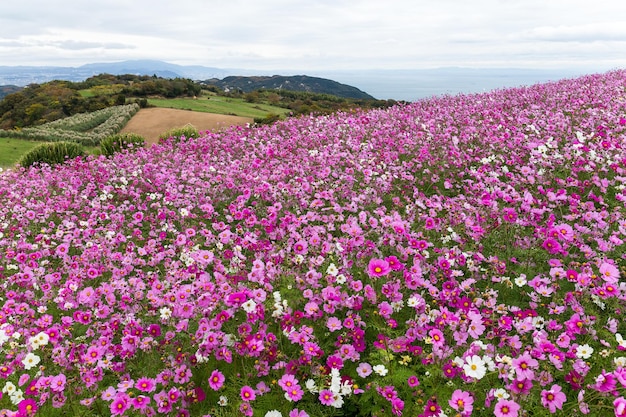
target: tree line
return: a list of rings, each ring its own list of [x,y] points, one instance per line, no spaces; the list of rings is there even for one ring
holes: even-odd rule
[[[81,82],[55,81],[39,84],[32,84],[19,91],[7,95],[0,103],[0,129],[10,129],[41,125],[45,123],[81,113],[91,112],[113,106],[125,104],[129,99],[133,99],[143,106],[147,105],[147,96],[160,96],[170,98],[190,96],[195,96],[201,92],[202,87],[191,80],[178,78],[174,79],[167,79],[154,76],[120,75],[101,74]]]

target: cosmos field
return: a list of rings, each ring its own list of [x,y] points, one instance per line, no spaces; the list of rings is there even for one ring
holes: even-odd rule
[[[263,127],[235,127],[195,139],[170,139],[147,149],[136,149],[107,158],[90,156],[53,167],[15,168],[0,175],[0,416],[308,416],[536,416],[557,415],[626,416],[626,326],[622,317],[626,302],[626,151],[626,71],[618,71],[482,94],[435,97],[383,110],[296,118]]]

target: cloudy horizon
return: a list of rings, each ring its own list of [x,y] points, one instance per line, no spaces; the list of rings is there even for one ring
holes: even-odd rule
[[[196,0],[180,0],[176,2],[153,1],[97,0],[85,1],[34,0],[26,2],[3,2],[0,6],[0,65],[38,65],[77,66],[94,62],[112,62],[137,59],[156,59],[182,65],[268,70],[280,68],[300,70],[413,69],[455,66],[481,68],[582,68],[596,71],[626,67],[626,24],[619,19],[626,15],[626,4],[612,1],[517,0],[444,0],[437,2],[406,0],[375,1],[371,0],[312,0],[305,2],[286,0],[207,2]]]

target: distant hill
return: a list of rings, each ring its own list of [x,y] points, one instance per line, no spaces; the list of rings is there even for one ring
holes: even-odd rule
[[[344,98],[361,99],[373,99],[375,98],[355,87],[324,78],[313,77],[304,75],[286,76],[275,75],[273,76],[229,76],[222,79],[212,79],[200,82],[203,84],[215,86],[225,91],[239,90],[246,93],[258,90],[282,90],[299,91],[323,94],[328,94]]]
[[[1,100],[6,96],[21,90],[23,88],[13,85],[0,85],[0,100]]]
[[[239,90],[245,92],[249,92],[262,89],[301,91],[324,94],[329,94],[344,98],[365,99],[375,98],[355,87],[324,78],[320,78],[303,75],[289,76],[264,76],[245,76],[250,74],[250,70],[226,70],[217,68],[200,66],[184,66],[156,60],[130,60],[121,62],[107,63],[93,63],[75,67],[19,66],[0,66],[0,85],[25,86],[32,84],[39,84],[57,80],[81,82],[91,77],[101,74],[121,75],[125,74],[154,76],[171,79],[182,78],[194,80],[208,80],[201,82],[206,85],[214,85],[224,90]]]
[[[216,68],[199,66],[183,66],[156,60],[132,60],[112,63],[93,63],[75,67],[37,66],[0,66],[0,85],[9,84],[20,86],[24,86],[35,83],[42,83],[57,80],[79,82],[93,76],[105,73],[115,75],[127,74],[156,76],[166,78],[186,78],[198,80],[210,78],[220,78],[232,74],[232,72]]]

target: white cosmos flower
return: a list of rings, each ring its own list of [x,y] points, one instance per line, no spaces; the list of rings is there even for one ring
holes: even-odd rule
[[[590,346],[587,344],[583,344],[585,345],[581,345],[576,348],[576,356],[580,359],[586,359],[590,358],[594,351],[594,349]]]
[[[26,355],[22,361],[26,370],[29,370],[35,366],[40,363],[40,357],[31,352]]]
[[[255,311],[257,306],[257,304],[254,300],[250,299],[249,299],[244,303],[243,303],[241,307],[247,312],[245,313],[251,313]]]
[[[159,310],[160,314],[160,318],[163,319],[167,319],[171,317],[171,310],[167,307],[163,307]]]
[[[485,376],[487,369],[483,361],[480,356],[475,355],[466,358],[465,363],[463,367],[464,372],[467,377],[474,378],[480,380]]]
[[[384,365],[380,364],[378,365],[376,365],[372,368],[374,372],[381,376],[383,376],[387,375],[388,371]]]

